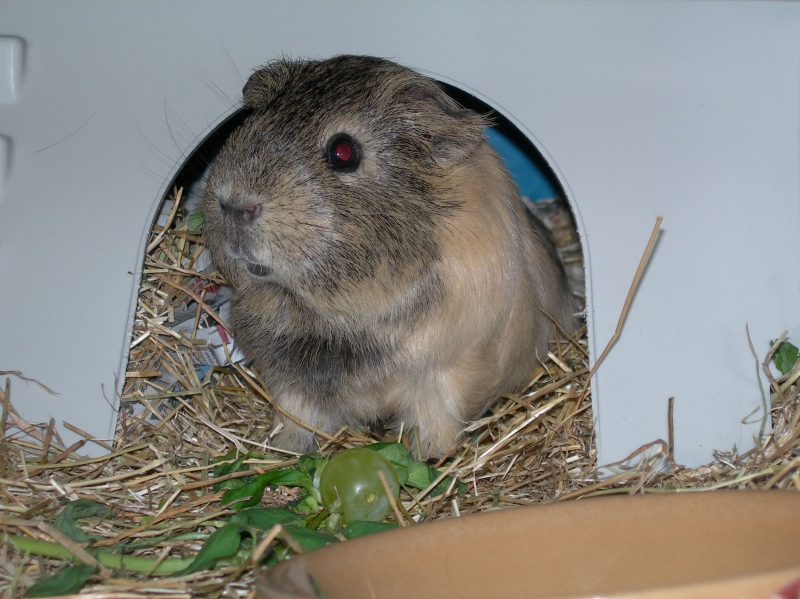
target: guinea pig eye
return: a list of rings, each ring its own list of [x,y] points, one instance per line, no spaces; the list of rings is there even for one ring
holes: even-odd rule
[[[333,137],[328,144],[326,155],[327,163],[329,167],[336,171],[343,172],[350,172],[354,170],[359,166],[361,158],[360,148],[353,139],[346,135],[340,134]]]

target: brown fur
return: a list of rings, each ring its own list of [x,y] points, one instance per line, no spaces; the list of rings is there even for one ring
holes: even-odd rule
[[[479,415],[500,394],[523,384],[546,347],[552,328],[540,308],[552,313],[566,328],[574,327],[574,304],[552,243],[541,224],[529,217],[499,159],[483,137],[484,119],[456,105],[434,82],[392,62],[370,57],[342,56],[322,61],[276,60],[253,74],[244,89],[244,100],[254,112],[229,139],[210,172],[204,206],[206,238],[216,265],[236,288],[231,318],[236,340],[283,409],[325,432],[386,419],[417,427],[424,456],[439,455],[455,442],[466,421]],[[360,148],[361,162],[348,172],[330,167],[325,154],[332,138],[346,133]],[[312,434],[287,419],[274,442],[291,450],[306,451],[313,448]]]

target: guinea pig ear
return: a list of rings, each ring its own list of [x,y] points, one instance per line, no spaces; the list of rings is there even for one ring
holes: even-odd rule
[[[404,89],[401,93],[402,98],[411,105],[417,126],[429,136],[435,152],[435,160],[441,166],[451,166],[459,164],[469,158],[484,140],[483,130],[487,125],[485,119],[475,112],[464,108],[443,91],[432,81],[430,85],[414,84]]]
[[[243,99],[245,107],[257,109],[266,107],[272,99],[282,88],[293,66],[288,60],[276,60],[257,70],[250,76],[243,89]]]

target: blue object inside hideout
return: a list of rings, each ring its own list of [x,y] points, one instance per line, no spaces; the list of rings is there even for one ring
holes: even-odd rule
[[[520,195],[528,198],[532,201],[557,197],[557,193],[547,178],[537,166],[522,149],[496,128],[491,127],[484,129],[488,141],[501,157],[505,165],[518,187]]]

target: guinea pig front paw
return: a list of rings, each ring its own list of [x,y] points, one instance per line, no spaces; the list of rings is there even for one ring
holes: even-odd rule
[[[435,426],[418,425],[410,439],[410,452],[415,460],[427,460],[433,458],[439,458],[446,454],[451,447],[457,444],[462,438],[463,423],[459,421],[452,421],[445,423],[439,423]]]
[[[319,448],[319,444],[315,440],[315,435],[309,430],[284,417],[282,422],[278,421],[273,430],[278,432],[271,436],[269,445],[292,452],[303,454],[314,452]],[[319,439],[319,443],[322,443],[322,439]]]

